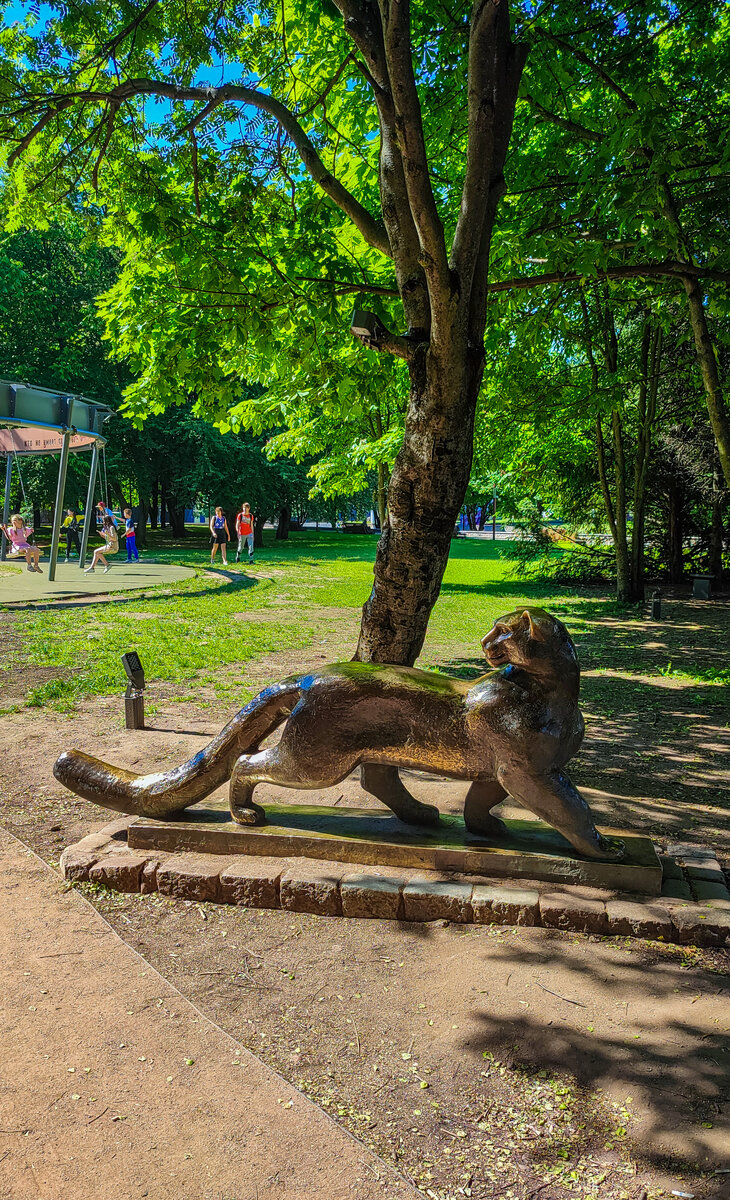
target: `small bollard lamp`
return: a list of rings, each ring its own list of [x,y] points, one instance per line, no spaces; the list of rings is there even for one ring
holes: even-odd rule
[[[145,676],[139,655],[135,650],[122,655],[122,661],[128,680],[125,695],[125,723],[127,729],[144,729],[144,700]]]
[[[651,615],[653,620],[661,620],[661,603],[662,595],[661,590],[657,588],[653,591],[652,596]]]

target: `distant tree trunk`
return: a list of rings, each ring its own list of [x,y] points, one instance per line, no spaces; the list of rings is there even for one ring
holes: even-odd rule
[[[254,549],[264,549],[263,531],[268,515],[264,512],[255,514],[254,522]]]
[[[378,487],[377,485],[376,503],[380,530],[385,528],[387,517],[387,502],[388,472],[385,464],[379,462],[377,467]]]
[[[159,490],[158,481],[155,481],[152,489],[149,507],[150,525],[152,530],[156,530],[158,527]]]
[[[162,482],[160,497],[160,528],[164,530],[167,523],[167,490],[165,484]]]
[[[116,497],[119,502],[122,514],[125,508],[131,507],[131,501],[126,498],[124,492],[123,488],[118,478],[113,476],[109,476],[109,485],[112,496]]]
[[[289,536],[290,522],[290,510],[288,506],[284,506],[280,509],[276,533],[276,540],[287,540]]]
[[[681,485],[675,477],[670,480],[669,495],[668,531],[669,535],[669,575],[671,583],[678,583],[682,581],[684,571],[683,552],[683,490]]]
[[[713,484],[710,541],[709,570],[719,584],[723,574],[723,567],[722,562],[724,539],[723,514],[724,502],[723,478],[718,457],[716,460],[713,475]]]
[[[181,538],[186,536],[186,531],[184,518],[185,514],[184,506],[176,505],[172,499],[168,500],[169,512],[169,520],[172,533],[174,537]]]
[[[485,526],[488,514],[488,507],[486,503],[483,503],[480,508],[480,512],[478,524],[478,530],[483,531]]]
[[[644,597],[645,511],[646,483],[651,444],[651,436],[656,410],[661,349],[661,330],[658,326],[651,330],[647,313],[642,340],[641,357],[642,377],[640,383],[638,411],[638,431],[634,478],[633,521],[631,543],[631,576],[632,598],[638,601]]]
[[[139,512],[139,519],[136,526],[136,540],[139,547],[145,548],[147,545],[147,521],[149,514],[149,504],[140,496],[138,508]]]
[[[34,529],[38,529],[41,524],[41,513],[40,508],[34,506],[33,511],[33,525]]]

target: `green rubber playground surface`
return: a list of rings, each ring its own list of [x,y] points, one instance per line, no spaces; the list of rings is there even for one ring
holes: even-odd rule
[[[25,563],[0,563],[0,606],[5,607],[52,600],[56,602],[71,598],[97,595],[174,583],[191,578],[194,572],[187,567],[158,563],[142,559],[137,563],[115,562],[106,575],[101,567],[86,575],[75,562],[57,564],[55,582],[48,580],[48,560],[41,561],[41,574],[28,572]]]

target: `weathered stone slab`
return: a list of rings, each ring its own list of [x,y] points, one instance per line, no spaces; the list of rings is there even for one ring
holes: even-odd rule
[[[401,916],[401,895],[407,881],[406,877],[386,876],[364,872],[343,875],[340,886],[342,913],[345,917],[372,919],[376,918],[395,920]]]
[[[458,923],[469,923],[472,919],[471,898],[472,884],[450,879],[429,878],[422,876],[410,880],[403,889],[403,918],[408,921],[427,921],[444,919]]]
[[[157,890],[162,894],[182,899],[202,901],[214,901],[220,899],[220,874],[225,865],[220,858],[211,855],[190,854],[172,856],[164,860],[157,869],[156,876]]]
[[[140,892],[143,894],[151,894],[158,891],[157,882],[157,872],[163,860],[159,858],[148,856],[140,878]]]
[[[126,843],[128,830],[131,823],[136,819],[134,815],[122,815],[109,822],[100,832],[108,838]]]
[[[668,909],[675,932],[675,939],[681,944],[707,946],[724,945],[730,935],[730,911],[716,909],[693,904],[691,905],[673,905]]]
[[[221,899],[227,903],[258,908],[279,908],[279,885],[281,876],[288,866],[283,860],[252,856],[238,859],[226,867],[220,874]]]
[[[695,896],[696,900],[701,903],[712,900],[727,901],[730,905],[730,893],[724,883],[724,879],[722,882],[712,882],[690,877],[690,884]]]
[[[336,863],[300,861],[292,863],[281,877],[279,890],[281,908],[293,911],[335,916],[341,914],[340,889],[340,882],[345,870]]]
[[[596,934],[605,934],[608,929],[608,920],[605,902],[572,896],[568,891],[556,893],[545,893],[540,896],[540,913],[543,924],[549,927]]]
[[[100,884],[121,892],[135,893],[140,891],[141,874],[146,864],[146,858],[127,853],[126,855],[106,856],[99,860],[89,871],[89,881]]]
[[[78,882],[88,880],[90,870],[110,844],[110,839],[102,833],[88,835],[75,844],[65,849],[60,857],[60,866],[65,879]]]
[[[617,900],[611,900],[606,905],[609,934],[669,941],[672,941],[673,929],[672,922],[667,909],[661,905]]]
[[[682,878],[667,878],[662,882],[661,895],[662,899],[691,900],[692,896],[689,884]]]
[[[540,821],[507,820],[505,838],[493,841],[474,837],[467,831],[461,816],[444,815],[435,829],[403,825],[388,809],[347,809],[314,805],[268,804],[266,826],[242,826],[231,820],[227,802],[208,800],[169,820],[136,819],[129,828],[129,845],[132,849],[173,853],[185,851],[231,855],[240,854],[287,858],[300,857],[377,866],[403,867],[501,878],[543,880],[557,884],[572,884],[657,896],[661,887],[662,870],[656,851],[650,839],[614,830],[604,831],[624,839],[627,857],[618,864],[581,858],[561,835]]]
[[[683,880],[684,876],[681,868],[675,859],[668,855],[659,855],[659,860],[662,867],[663,875],[663,880],[674,879]]]
[[[538,890],[495,886],[477,885],[473,888],[471,901],[474,923],[534,926],[540,924],[539,901],[539,894]]]

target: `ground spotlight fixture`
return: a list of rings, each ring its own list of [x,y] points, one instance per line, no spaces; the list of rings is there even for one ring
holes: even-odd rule
[[[122,654],[122,661],[128,681],[125,693],[125,723],[127,729],[144,729],[144,698],[143,693],[146,685],[144,669],[138,654],[135,650]]]

